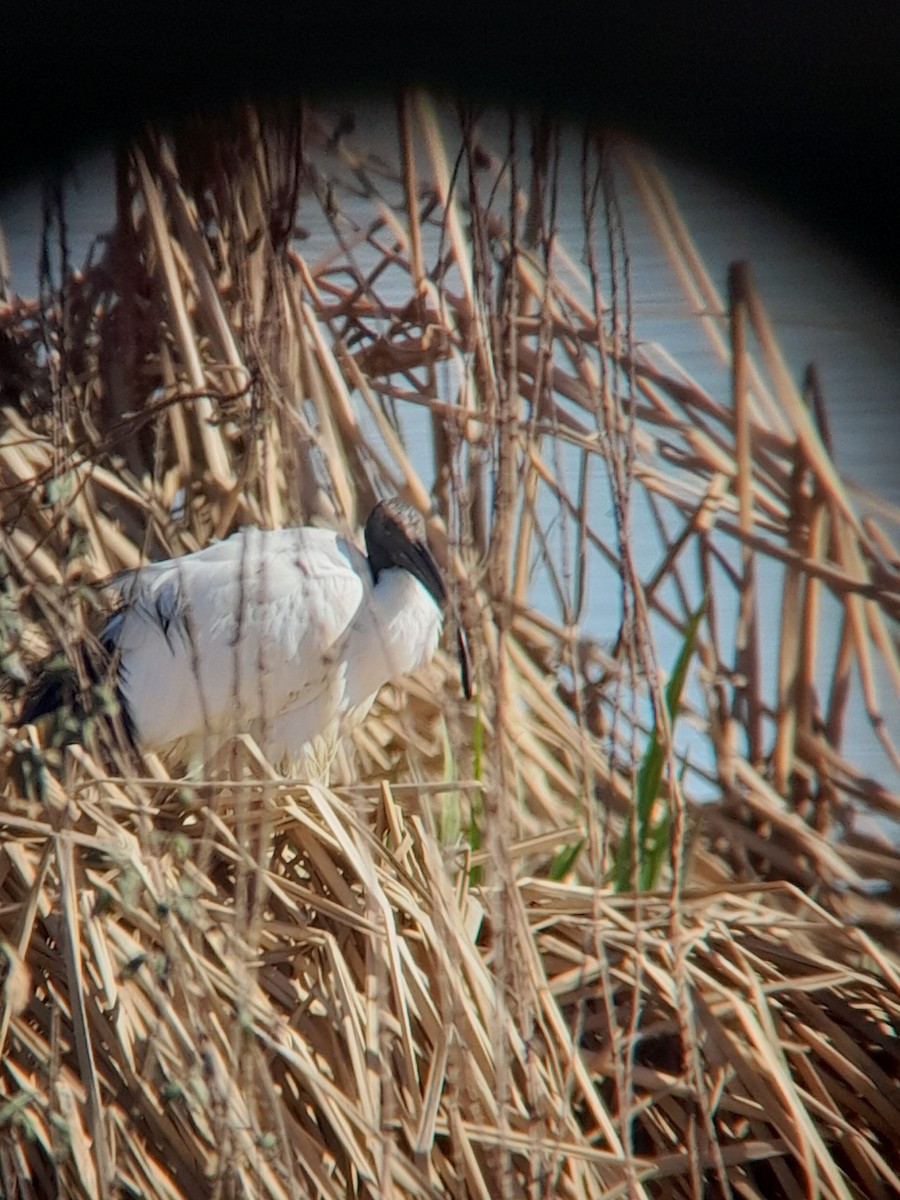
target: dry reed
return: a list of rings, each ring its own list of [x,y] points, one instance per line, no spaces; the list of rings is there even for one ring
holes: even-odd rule
[[[0,312],[6,360],[1,439],[4,670],[13,684],[58,645],[74,650],[94,621],[91,583],[149,558],[190,551],[242,524],[322,519],[354,529],[378,495],[397,491],[422,509],[477,651],[478,701],[461,704],[450,654],[382,698],[328,790],[278,778],[249,743],[215,781],[180,782],[161,761],[128,762],[99,716],[75,738],[8,728],[2,748],[0,1186],[7,1196],[679,1196],[684,1195],[887,1196],[899,1190],[897,856],[873,818],[898,820],[898,797],[861,772],[841,745],[855,671],[875,732],[896,762],[875,666],[895,692],[900,674],[891,632],[900,593],[886,506],[862,519],[779,349],[747,269],[734,269],[726,311],[653,164],[631,146],[585,138],[580,164],[586,246],[566,248],[557,235],[561,131],[513,121],[496,155],[470,112],[442,120],[421,96],[399,106],[392,164],[310,110],[150,133],[118,161],[118,221],[99,259]],[[619,203],[628,178],[718,355],[731,366],[733,397],[712,395],[635,332]],[[648,727],[667,745],[665,800],[675,816],[666,892],[614,897],[604,882],[634,794]],[[661,696],[666,630],[676,639],[707,589],[697,677],[685,714],[702,746],[685,769]],[[761,651],[761,570],[775,565],[782,588],[777,678],[767,681]],[[293,240],[299,207],[319,205],[330,248],[302,255]],[[828,695],[819,696],[825,602],[839,635]],[[652,567],[635,554],[633,526],[642,520],[659,535]],[[616,618],[609,643],[595,632],[599,591]],[[582,841],[565,880],[554,879],[555,853]],[[8,725],[16,703],[12,686],[1,699]]]

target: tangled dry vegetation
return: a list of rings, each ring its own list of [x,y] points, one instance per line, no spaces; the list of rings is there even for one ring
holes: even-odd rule
[[[585,245],[567,248],[553,233],[562,187],[559,130],[519,122],[496,153],[467,114],[439,120],[424,100],[403,101],[388,149],[371,150],[312,111],[150,134],[116,162],[117,227],[83,270],[62,269],[40,297],[0,307],[3,705],[0,883],[0,1191],[6,1197],[688,1196],[883,1197],[899,1193],[897,857],[877,822],[900,818],[897,796],[861,772],[841,746],[858,675],[863,706],[894,762],[876,671],[897,691],[898,570],[887,507],[863,519],[830,461],[824,429],[787,370],[746,269],[734,267],[727,303],[718,296],[654,167],[630,147],[585,138],[576,175]],[[77,645],[98,622],[92,585],[120,568],[194,549],[244,523],[344,522],[353,531],[378,496],[395,491],[421,508],[475,644],[479,697],[464,705],[449,654],[380,700],[330,789],[279,778],[247,743],[214,781],[178,781],[173,763],[130,760],[114,743],[97,694],[78,726],[13,727],[20,686],[60,646],[77,666]],[[627,181],[730,375],[731,394],[711,395],[632,327],[620,195]],[[652,727],[667,755],[657,808],[666,816],[668,867],[654,894],[616,893],[607,883]],[[662,693],[666,629],[678,640],[705,589],[708,597],[683,715],[702,751],[681,752]],[[331,245],[296,241],[298,214],[314,212]],[[838,640],[822,691],[826,617]],[[592,624],[601,605],[619,632],[607,641]],[[776,678],[766,679],[764,643],[778,640]]]

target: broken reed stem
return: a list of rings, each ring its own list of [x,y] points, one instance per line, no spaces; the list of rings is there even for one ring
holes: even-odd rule
[[[763,757],[757,611],[757,595],[754,556],[749,540],[754,524],[752,489],[753,467],[750,402],[746,368],[746,310],[749,276],[747,264],[735,263],[729,270],[729,296],[732,348],[732,396],[735,430],[735,482],[739,505],[739,524],[743,539],[741,549],[742,572],[736,642],[736,668],[747,680],[743,687],[736,689],[736,699],[742,693],[747,709],[745,724],[747,733],[748,759],[758,765]]]
[[[777,687],[776,736],[773,758],[773,771],[778,791],[786,795],[793,767],[798,725],[805,730],[798,712],[800,701],[800,665],[801,643],[806,630],[802,623],[804,578],[795,566],[788,566],[785,571],[783,588]],[[801,447],[796,446],[790,505],[791,522],[788,534],[788,545],[801,557],[805,549],[805,496],[804,485],[806,470]]]
[[[139,178],[163,278],[163,289],[169,303],[174,329],[192,390],[203,394],[207,384],[186,304],[167,226],[161,196],[143,153],[137,149],[132,154]],[[209,400],[201,398],[196,405],[199,432],[212,478],[218,486],[227,491],[233,483],[233,478],[221,441],[220,432],[209,423],[214,414]]]
[[[746,276],[742,281],[742,294],[752,326],[782,410],[788,419],[809,463],[811,469],[823,491],[840,511],[842,519],[847,523],[855,536],[865,541],[865,536],[842,483],[786,365],[766,311],[758,294]]]

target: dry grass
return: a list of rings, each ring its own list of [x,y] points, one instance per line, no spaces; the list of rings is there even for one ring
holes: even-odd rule
[[[32,729],[6,734],[2,750],[0,1186],[8,1196],[426,1196],[888,1196],[899,1190],[897,856],[870,817],[900,819],[899,798],[860,771],[841,747],[856,675],[877,735],[897,761],[877,674],[899,691],[894,629],[900,591],[887,507],[863,519],[831,462],[825,432],[788,372],[746,269],[733,268],[727,305],[716,294],[658,173],[631,147],[585,141],[580,166],[585,247],[564,247],[553,231],[562,178],[556,129],[519,125],[496,158],[467,113],[442,126],[426,102],[412,97],[398,111],[391,164],[309,112],[274,122],[248,110],[226,125],[149,136],[118,163],[118,226],[98,261],[0,314],[5,359],[1,445],[4,669],[13,680],[57,644],[72,649],[95,621],[89,584],[149,557],[189,551],[247,521],[275,525],[320,518],[354,529],[378,495],[398,491],[422,509],[476,646],[477,702],[460,702],[451,651],[402,689],[388,689],[330,790],[278,779],[247,745],[213,784],[172,781],[171,764],[126,762],[101,718],[74,743]],[[701,389],[659,348],[636,341],[619,205],[625,180],[643,205],[714,349],[731,368],[730,397]],[[674,814],[667,891],[651,897],[613,896],[603,884],[634,793],[647,727],[669,746],[663,801]],[[661,674],[703,588],[710,596],[687,718],[697,732],[686,771],[661,698]],[[331,224],[332,248],[300,256],[291,241],[300,198]],[[554,854],[584,840],[566,880],[553,879]],[[611,645],[597,634],[601,606],[614,615]],[[767,678],[765,643],[778,636],[775,678]]]

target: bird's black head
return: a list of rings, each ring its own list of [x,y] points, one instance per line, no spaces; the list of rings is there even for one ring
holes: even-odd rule
[[[427,544],[424,518],[416,509],[394,497],[378,503],[369,515],[365,528],[365,538],[370,566],[376,583],[381,570],[399,567],[407,571],[425,587],[440,608],[447,600],[446,588],[439,568]],[[472,695],[470,654],[464,631],[457,619],[457,636],[463,692],[468,700]]]
[[[398,567],[408,571],[426,588],[440,607],[446,599],[446,591],[442,576],[427,544],[424,518],[416,509],[395,497],[378,503],[369,515],[365,528],[365,540],[371,568],[376,582],[381,570]]]

